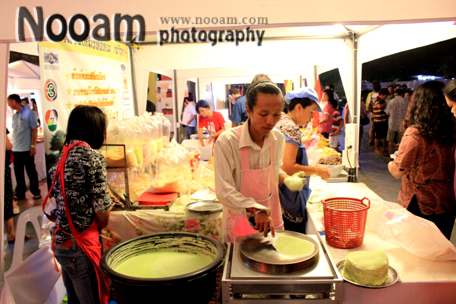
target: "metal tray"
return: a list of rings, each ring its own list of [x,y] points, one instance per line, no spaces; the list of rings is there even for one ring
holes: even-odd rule
[[[386,282],[382,285],[376,286],[361,284],[352,281],[345,278],[343,275],[344,266],[345,260],[339,262],[336,266],[340,273],[342,278],[346,281],[350,283],[361,287],[378,289],[379,288],[384,288],[390,286],[394,284],[399,280],[399,276],[396,270],[391,266],[389,266],[388,274],[388,278]]]
[[[207,213],[215,213],[222,212],[223,208],[223,207],[220,203],[208,201],[200,201],[196,202],[193,202],[188,204],[186,208],[192,212],[209,214]]]
[[[312,238],[303,234],[295,232],[281,230],[283,231],[276,231],[276,237],[281,234],[293,236],[310,242],[314,244],[314,250],[310,255],[294,257],[282,255],[275,250],[269,239],[264,237],[262,233],[252,235],[246,238],[240,243],[239,258],[245,265],[257,271],[272,274],[283,274],[298,271],[316,265],[319,259],[319,244]]]

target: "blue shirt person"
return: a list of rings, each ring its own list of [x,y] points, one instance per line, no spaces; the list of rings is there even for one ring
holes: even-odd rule
[[[11,109],[17,111],[13,116],[13,130],[12,141],[14,156],[14,168],[16,180],[16,187],[14,199],[17,200],[25,199],[26,187],[24,175],[24,166],[30,181],[30,190],[33,195],[33,199],[39,199],[41,198],[38,180],[38,175],[35,166],[34,157],[36,153],[36,148],[38,129],[39,124],[35,112],[27,108],[22,105],[20,96],[16,94],[10,94],[7,99],[8,105]]]

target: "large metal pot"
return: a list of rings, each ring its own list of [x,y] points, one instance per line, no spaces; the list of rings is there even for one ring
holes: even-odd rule
[[[119,303],[142,303],[152,301],[156,303],[208,303],[213,295],[216,282],[216,270],[223,262],[225,254],[224,246],[219,242],[206,236],[192,233],[177,233],[163,233],[138,237],[119,244],[108,251],[101,260],[101,269],[106,276],[111,279],[115,295]],[[213,262],[206,266],[193,272],[177,276],[161,278],[141,278],[129,276],[118,273],[114,269],[126,259],[141,254],[162,249],[184,252],[198,253],[213,257]]]

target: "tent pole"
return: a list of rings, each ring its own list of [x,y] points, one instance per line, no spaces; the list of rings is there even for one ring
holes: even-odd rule
[[[0,62],[0,71],[2,70],[5,72],[0,72],[0,84],[3,83],[0,96],[0,112],[3,118],[0,121],[0,126],[1,130],[6,130],[6,100],[7,96],[8,76],[9,50],[10,43],[2,43],[0,46],[0,58],[4,58]],[[0,255],[1,259],[0,264],[0,287],[4,286],[4,226],[4,190],[5,192],[4,182],[1,182],[0,185],[0,214],[3,214],[0,218],[1,225],[0,226]],[[2,176],[1,180],[4,181],[5,171],[5,153],[0,153],[0,176]],[[6,137],[6,133],[0,132],[0,142],[4,144],[0,146],[5,147]]]
[[[135,114],[136,116],[139,115],[138,101],[137,97],[136,86],[134,68],[134,63],[132,59],[133,53],[132,55],[132,50],[131,43],[127,43],[126,45],[127,45],[129,52],[129,61],[131,69],[132,88],[132,92],[134,107]]]
[[[361,75],[358,71],[358,37],[354,32],[352,37],[353,41],[353,81],[354,109],[353,111],[355,115],[353,115],[354,117],[353,123],[360,125],[360,90],[361,88],[357,85],[360,81]],[[358,164],[359,160],[359,153],[360,149],[359,144],[359,126],[356,130],[355,135],[354,148],[356,152],[354,157],[355,161],[355,182],[358,182],[358,172],[359,168],[357,164]]]

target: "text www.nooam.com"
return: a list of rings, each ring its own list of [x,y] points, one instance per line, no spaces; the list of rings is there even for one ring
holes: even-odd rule
[[[160,47],[166,43],[203,43],[210,42],[213,47],[219,42],[230,42],[235,43],[237,47],[242,42],[253,42],[257,41],[258,46],[262,46],[263,37],[265,33],[265,30],[252,30],[248,27],[242,30],[198,30],[194,27],[188,30],[177,30],[173,27],[168,30],[159,30],[159,40],[158,38],[157,43]]]

